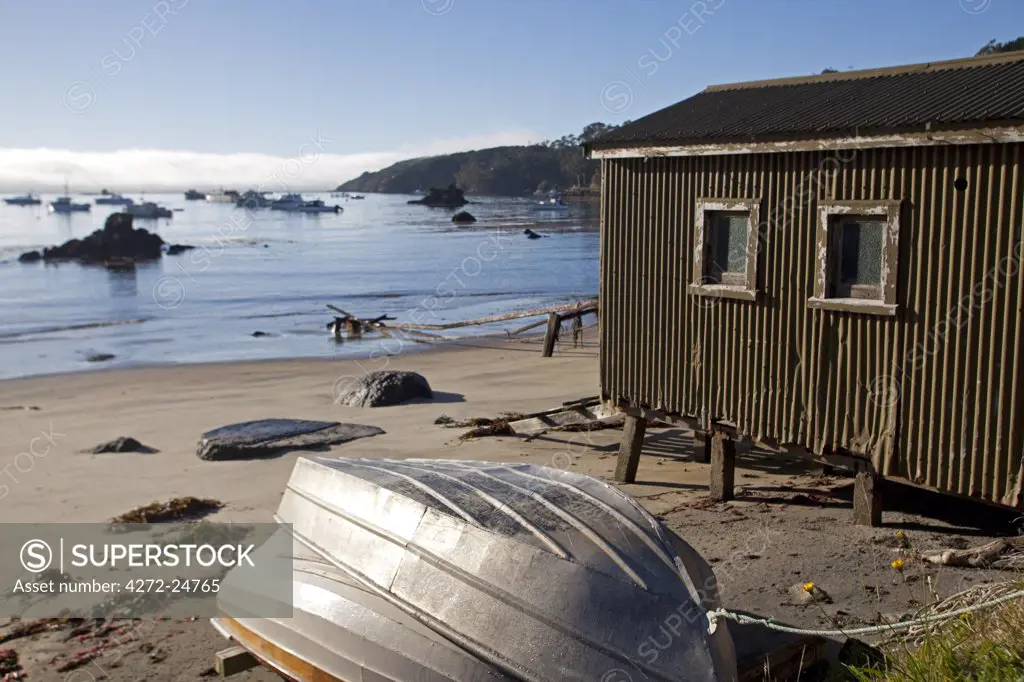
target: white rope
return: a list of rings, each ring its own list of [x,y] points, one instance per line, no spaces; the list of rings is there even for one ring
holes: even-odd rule
[[[716,609],[707,613],[709,624],[708,633],[715,633],[719,619],[732,620],[741,624],[757,624],[777,631],[801,635],[846,636],[874,634],[910,628],[916,625],[945,621],[965,614],[990,608],[1024,596],[1024,590],[1019,590],[992,600],[946,613],[927,616],[918,619],[879,626],[830,630],[818,630],[797,628],[780,624],[771,619],[759,618],[731,612],[725,609]]]

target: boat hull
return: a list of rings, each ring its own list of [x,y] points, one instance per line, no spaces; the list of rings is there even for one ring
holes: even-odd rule
[[[90,211],[90,206],[86,204],[74,204],[72,205],[50,205],[49,211],[53,213],[67,213],[86,212]]]
[[[475,672],[445,678],[461,682],[504,678],[539,682],[625,679],[607,676],[630,670],[643,680],[736,680],[735,653],[725,627],[709,634],[705,610],[717,607],[716,585],[708,564],[620,490],[588,477],[532,465],[416,460],[351,460],[321,458],[297,460],[276,517],[288,525],[304,551],[293,568],[298,615],[328,596],[303,601],[311,565],[328,566],[330,574],[319,587],[350,601],[355,591],[373,598],[361,605],[375,613],[404,614],[403,628],[421,627],[419,637],[431,632],[503,678],[482,678]],[[316,659],[310,629],[293,621],[273,621],[290,632],[275,631],[265,619],[252,619],[247,628],[279,647],[287,646],[307,661]],[[371,615],[345,617],[341,608],[325,617],[331,626],[349,631]],[[663,639],[668,626],[672,646],[660,651],[651,645],[652,638]],[[406,650],[398,645],[384,658],[403,655]],[[412,676],[384,679],[422,679]]]

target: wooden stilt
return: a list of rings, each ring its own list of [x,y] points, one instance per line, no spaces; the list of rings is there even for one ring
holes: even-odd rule
[[[635,481],[644,436],[646,429],[646,420],[630,415],[625,420],[616,469],[614,477],[617,482],[631,483]]]
[[[694,431],[694,453],[697,461],[704,463],[711,463],[711,444],[712,436],[711,432]]]
[[[553,355],[554,347],[558,337],[558,333],[561,325],[561,320],[557,312],[552,312],[549,315],[543,350],[542,357],[550,357]]]
[[[735,442],[727,435],[721,432],[715,432],[711,439],[711,471],[710,494],[713,499],[723,501],[733,500],[734,496],[735,464],[736,450]]]
[[[871,471],[859,471],[855,477],[853,504],[854,518],[854,524],[875,527],[880,526],[882,519],[882,478]]]

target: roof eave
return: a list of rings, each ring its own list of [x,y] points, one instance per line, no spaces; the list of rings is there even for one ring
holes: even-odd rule
[[[854,131],[826,136],[808,136],[753,140],[704,140],[673,143],[657,142],[638,142],[626,144],[591,144],[586,146],[586,157],[594,159],[623,158],[640,158],[662,156],[698,156],[859,149],[887,147],[906,147],[1024,142],[1024,121],[991,125],[951,128],[939,130],[921,129],[864,133]]]

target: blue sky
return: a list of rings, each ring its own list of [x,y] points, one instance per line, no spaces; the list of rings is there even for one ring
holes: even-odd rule
[[[38,149],[108,153],[129,149],[193,152],[213,157],[251,153],[286,159],[313,135],[331,140],[327,153],[348,159],[353,170],[401,156],[562,136],[596,120],[615,122],[638,117],[692,94],[708,84],[812,73],[830,67],[842,70],[970,56],[992,37],[1003,41],[1024,33],[1024,2],[1017,0],[446,0],[65,0],[5,1],[0,29],[0,93],[0,151]],[[25,163],[23,156],[0,157],[1,161]]]

